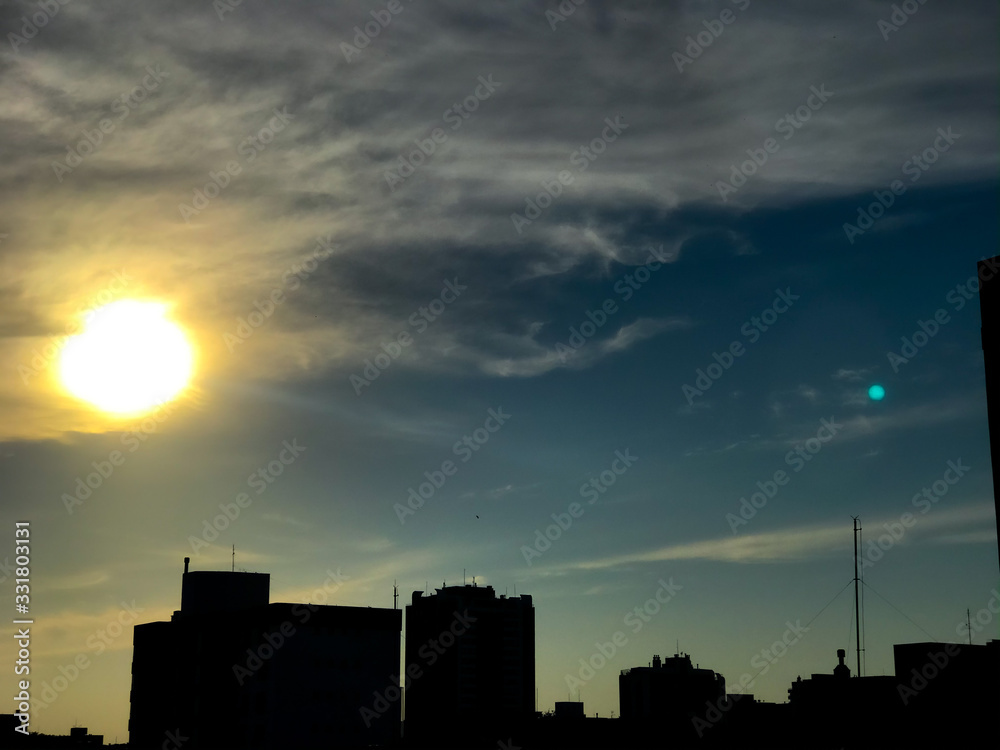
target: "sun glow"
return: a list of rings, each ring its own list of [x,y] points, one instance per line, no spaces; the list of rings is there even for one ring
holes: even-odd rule
[[[69,340],[62,351],[60,369],[62,383],[71,394],[107,412],[124,415],[141,413],[177,397],[189,382],[193,367],[192,349],[180,327],[166,318],[167,306],[161,303],[135,300],[122,300],[105,306],[91,313],[83,332]]]

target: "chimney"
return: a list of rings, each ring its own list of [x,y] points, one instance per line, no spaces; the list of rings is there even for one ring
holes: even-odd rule
[[[184,573],[187,574],[188,572],[189,565],[190,561],[190,557],[185,557],[184,560]]]
[[[655,669],[661,669],[661,660],[659,655],[654,655],[653,660],[652,667]]]
[[[843,649],[837,649],[837,655],[840,663],[834,669],[834,676],[838,678],[850,678],[850,669],[846,666],[845,661],[846,651]]]

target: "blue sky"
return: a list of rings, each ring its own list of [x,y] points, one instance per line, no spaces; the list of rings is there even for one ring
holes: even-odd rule
[[[36,717],[39,730],[62,733],[76,721],[109,738],[127,735],[131,628],[112,625],[165,619],[178,607],[183,556],[198,570],[238,567],[271,574],[272,601],[309,601],[334,570],[346,577],[331,603],[391,607],[394,580],[402,593],[470,579],[535,597],[539,708],[580,695],[589,715],[617,713],[617,671],[681,649],[734,684],[766,663],[751,692],[781,702],[795,676],[833,670],[836,648],[853,648],[851,590],[833,598],[853,578],[851,516],[861,516],[866,541],[913,514],[900,538],[864,573],[874,592],[866,597],[866,674],[892,673],[892,643],[960,639],[956,627],[991,600],[998,575],[978,296],[957,290],[997,248],[995,6],[925,2],[895,31],[879,25],[894,13],[889,2],[770,3],[589,1],[552,27],[557,3],[525,1],[490,10],[453,2],[407,4],[350,60],[341,50],[385,3],[246,2],[220,17],[210,4],[65,4],[32,39],[0,52],[0,192],[2,420],[0,479],[4,524],[30,519],[33,533],[34,680],[50,683],[82,654],[90,663]],[[146,418],[113,419],[66,395],[44,350],[80,312],[109,297],[164,300],[197,347],[192,387],[180,400]],[[628,642],[574,693],[567,679],[619,630]],[[116,449],[126,458],[81,504],[63,500]],[[789,480],[740,526],[726,519],[781,470]],[[889,358],[942,309],[947,319],[906,364]],[[723,31],[680,71],[673,56],[718,19]],[[684,391],[736,342],[741,352],[699,396]],[[654,597],[664,581],[679,588],[636,632],[628,614]],[[793,623],[810,629],[772,665],[762,656]],[[0,3],[0,29],[18,35],[30,3]],[[440,485],[412,515],[397,510],[436,471]],[[556,514],[567,526],[540,555],[525,555]],[[68,161],[105,118],[114,124],[93,152]],[[251,499],[222,530],[206,531],[241,492]],[[276,289],[283,294],[267,318],[254,316]],[[945,487],[926,512],[914,496]],[[882,402],[866,397],[872,383],[886,387]],[[399,184],[401,159],[415,168]],[[974,638],[997,636],[995,621]]]

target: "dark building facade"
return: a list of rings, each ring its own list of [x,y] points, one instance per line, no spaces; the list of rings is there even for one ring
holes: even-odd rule
[[[14,728],[22,726],[19,718],[14,714],[1,714],[0,719],[0,749],[13,748],[23,748],[27,750],[59,750],[73,748],[90,748],[105,747],[102,735],[90,735],[86,727],[71,727],[69,735],[49,735],[35,732],[24,735]]]
[[[984,645],[927,642],[894,645],[894,657],[898,697],[904,708],[906,724],[914,736],[927,743],[940,746],[943,742],[959,737],[984,736],[996,732],[996,713],[1000,703],[1000,640],[993,640]]]
[[[480,741],[496,748],[499,732],[525,725],[534,715],[535,669],[534,613],[531,596],[497,597],[491,586],[443,586],[430,597],[416,590],[406,610],[406,677],[404,734],[407,744],[440,747],[462,745],[473,747]]]
[[[137,625],[134,630],[130,724],[130,746],[141,750],[173,745],[189,750],[221,750],[225,748],[311,748],[360,747],[389,744],[399,736],[400,708],[398,702],[374,717],[361,713],[371,702],[373,693],[382,693],[399,670],[401,613],[397,610],[269,602],[269,575],[232,572],[188,572],[185,560],[181,609],[168,621]]]
[[[997,492],[997,485],[1000,481],[1000,279],[997,278],[1000,273],[1000,255],[991,259],[986,259],[978,263],[977,274],[980,281],[980,304],[982,325],[981,333],[986,383],[989,430],[991,445],[991,452],[998,537],[998,559],[1000,559],[1000,496]]]
[[[903,722],[902,705],[897,692],[897,679],[893,676],[853,677],[845,662],[845,649],[838,649],[837,654],[839,662],[831,674],[815,673],[806,679],[799,677],[788,690],[791,713],[789,727],[795,736],[811,737],[812,746],[819,748],[868,747],[886,743],[891,745],[904,729]]]
[[[723,676],[709,669],[702,669],[693,665],[688,654],[676,654],[663,660],[656,654],[648,667],[638,667],[622,670],[619,677],[620,718],[627,721],[663,720],[667,717],[689,721],[691,717],[704,713],[706,702],[714,703],[725,698],[725,682]]]

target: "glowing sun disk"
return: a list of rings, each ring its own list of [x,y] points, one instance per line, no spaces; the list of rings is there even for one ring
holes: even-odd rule
[[[189,382],[193,366],[192,350],[182,330],[166,317],[166,306],[160,303],[134,300],[122,300],[105,306],[93,312],[83,332],[68,341],[62,352],[60,366],[61,381],[69,392],[107,412],[122,414],[140,413],[176,397]]]

